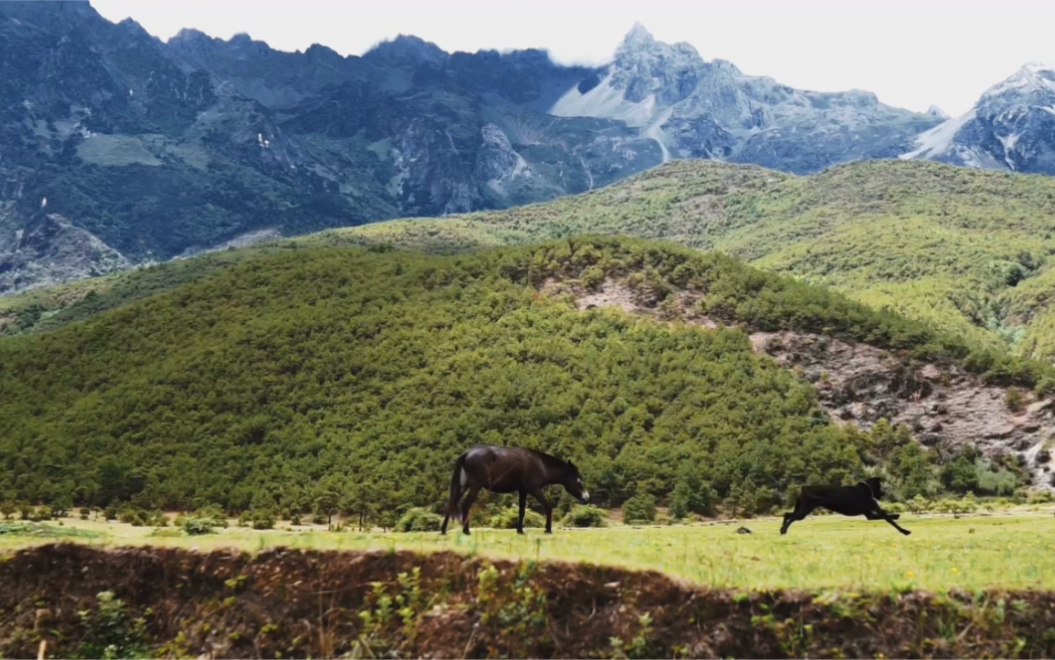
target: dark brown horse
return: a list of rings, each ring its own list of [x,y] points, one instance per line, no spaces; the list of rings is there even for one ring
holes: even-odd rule
[[[546,533],[552,533],[552,507],[542,491],[547,485],[560,484],[584,505],[588,500],[588,493],[584,487],[578,470],[573,464],[535,450],[514,447],[476,446],[460,454],[456,461],[450,487],[450,497],[440,534],[446,534],[448,522],[452,515],[458,515],[465,534],[469,534],[470,509],[483,488],[496,493],[519,493],[519,514],[516,531],[522,535],[527,495],[531,495],[544,506],[546,515]],[[469,494],[461,501],[466,490]]]

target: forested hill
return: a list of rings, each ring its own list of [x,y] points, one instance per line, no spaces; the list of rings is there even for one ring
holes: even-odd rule
[[[386,244],[440,252],[457,252],[480,247],[527,242],[590,233],[659,238],[705,250],[716,249],[748,261],[753,265],[828,286],[876,308],[884,307],[990,345],[1008,347],[1022,355],[1055,360],[1055,308],[1052,304],[1055,200],[1055,180],[1043,176],[978,171],[926,162],[878,161],[840,165],[811,176],[802,177],[756,167],[701,161],[678,161],[655,168],[601,190],[525,207],[439,219],[394,221],[322,234],[316,241]]]
[[[829,424],[809,383],[753,352],[743,329],[705,329],[634,318],[610,309],[579,310],[566,297],[546,295],[545,281],[575,279],[588,286],[615,275],[660,301],[675,289],[699,292],[706,314],[743,327],[823,332],[926,358],[964,362],[996,379],[1034,383],[1043,373],[1039,365],[1006,360],[889,313],[879,313],[831,292],[749,268],[728,257],[631,239],[581,238],[451,257],[343,248],[277,249],[256,254],[179,286],[50,331],[0,339],[0,494],[9,499],[99,505],[131,500],[142,506],[306,509],[322,491],[339,494],[347,507],[442,506],[454,456],[477,442],[530,445],[581,463],[594,500],[615,506],[641,489],[663,499],[678,489],[701,512],[723,500],[751,510],[766,510],[782,499],[789,484],[852,478],[877,461],[890,461],[894,490],[926,467],[921,448],[904,436],[883,441],[888,455],[875,454],[876,438]]]

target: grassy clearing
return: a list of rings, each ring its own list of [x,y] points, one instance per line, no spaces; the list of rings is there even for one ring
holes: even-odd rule
[[[231,547],[255,552],[278,546],[319,550],[354,550],[383,549],[428,552],[450,550],[471,555],[547,561],[585,562],[641,570],[656,570],[694,583],[717,587],[753,589],[776,588],[865,590],[1014,588],[1055,589],[1055,572],[1050,570],[1055,543],[1055,520],[1047,508],[961,517],[904,515],[901,522],[914,533],[905,538],[884,523],[819,515],[794,524],[788,535],[780,537],[778,518],[668,527],[614,527],[602,529],[558,530],[550,537],[533,528],[521,538],[514,531],[477,529],[468,537],[452,533],[443,538],[437,533],[328,532],[322,529],[255,531],[234,526],[209,536],[186,537],[176,530],[83,521],[66,521],[64,526],[98,534],[67,539],[100,547],[151,545],[180,547],[204,551]],[[42,536],[0,535],[0,553],[56,540]],[[754,532],[748,536],[734,533],[742,523]]]

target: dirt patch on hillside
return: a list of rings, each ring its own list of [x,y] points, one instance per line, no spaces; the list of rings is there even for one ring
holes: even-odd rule
[[[217,552],[203,554],[177,549],[141,548],[106,551],[79,545],[53,545],[22,551],[0,563],[0,652],[4,657],[34,658],[45,641],[47,657],[83,657],[111,645],[114,658],[143,652],[173,657],[658,657],[1053,657],[1055,646],[1055,594],[1031,592],[937,595],[916,592],[873,594],[737,593],[689,587],[654,572],[554,563],[537,565],[440,554],[271,551],[260,554]],[[105,590],[124,603],[97,598]]]
[[[834,419],[869,428],[881,418],[908,426],[919,441],[928,446],[952,447],[971,442],[990,458],[1000,454],[1017,454],[1030,470],[1036,488],[1052,489],[1049,461],[1040,460],[1040,451],[1055,432],[1051,400],[1035,401],[1029,392],[1020,412],[1012,411],[1006,402],[1007,389],[981,383],[978,378],[957,367],[926,364],[911,368],[898,358],[872,346],[849,343],[823,336],[793,333],[755,333],[750,336],[756,349],[772,356],[787,367],[801,367],[806,378],[817,387],[821,404]]]
[[[833,420],[869,429],[882,417],[896,425],[906,424],[921,443],[949,450],[970,443],[991,459],[1000,454],[1012,456],[1028,469],[1035,489],[1055,490],[1047,446],[1055,431],[1055,408],[1051,399],[1036,401],[1031,392],[1025,392],[1022,410],[1012,412],[1005,401],[1007,389],[982,383],[977,377],[953,365],[924,364],[910,367],[904,360],[874,346],[843,341],[822,335],[791,332],[748,332],[754,351],[772,356],[778,363],[789,368],[800,368],[804,376],[817,387],[820,404]],[[680,319],[702,327],[715,328],[720,324],[698,311],[699,293],[677,291],[659,304],[655,296],[610,278],[594,290],[586,290],[568,283],[546,282],[545,292],[573,294],[579,308],[616,306],[629,313],[646,315],[662,320]]]

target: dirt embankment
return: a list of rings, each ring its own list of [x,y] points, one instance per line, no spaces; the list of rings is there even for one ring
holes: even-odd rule
[[[561,564],[536,565],[441,554],[324,552],[275,550],[256,555],[222,552],[202,554],[180,549],[141,548],[107,551],[80,545],[52,545],[21,551],[0,564],[0,654],[9,658],[36,658],[43,640],[47,657],[236,657],[786,657],[1055,657],[1055,594],[1034,592],[937,595],[912,593],[827,596],[781,592],[743,594],[690,588],[657,573]],[[109,590],[121,603],[97,595]]]
[[[891,353],[867,344],[853,344],[822,335],[791,332],[752,332],[749,337],[756,352],[768,354],[788,368],[800,367],[805,377],[817,387],[820,404],[834,420],[868,429],[883,417],[894,425],[905,424],[923,445],[953,448],[972,443],[988,457],[1000,454],[1016,455],[1031,474],[1034,489],[1055,490],[1047,445],[1055,433],[1055,406],[1051,399],[1036,401],[1031,392],[1023,392],[1023,409],[1011,411],[1005,401],[1007,389],[982,383],[978,378],[960,368],[934,364],[910,365]],[[543,289],[551,293],[565,292],[573,294],[580,309],[615,305],[629,313],[646,315],[663,320],[678,320],[712,329],[720,324],[698,312],[699,293],[677,291],[668,303],[661,305],[646,291],[636,291],[624,283],[609,278],[598,289],[589,292],[568,284],[549,281]]]

